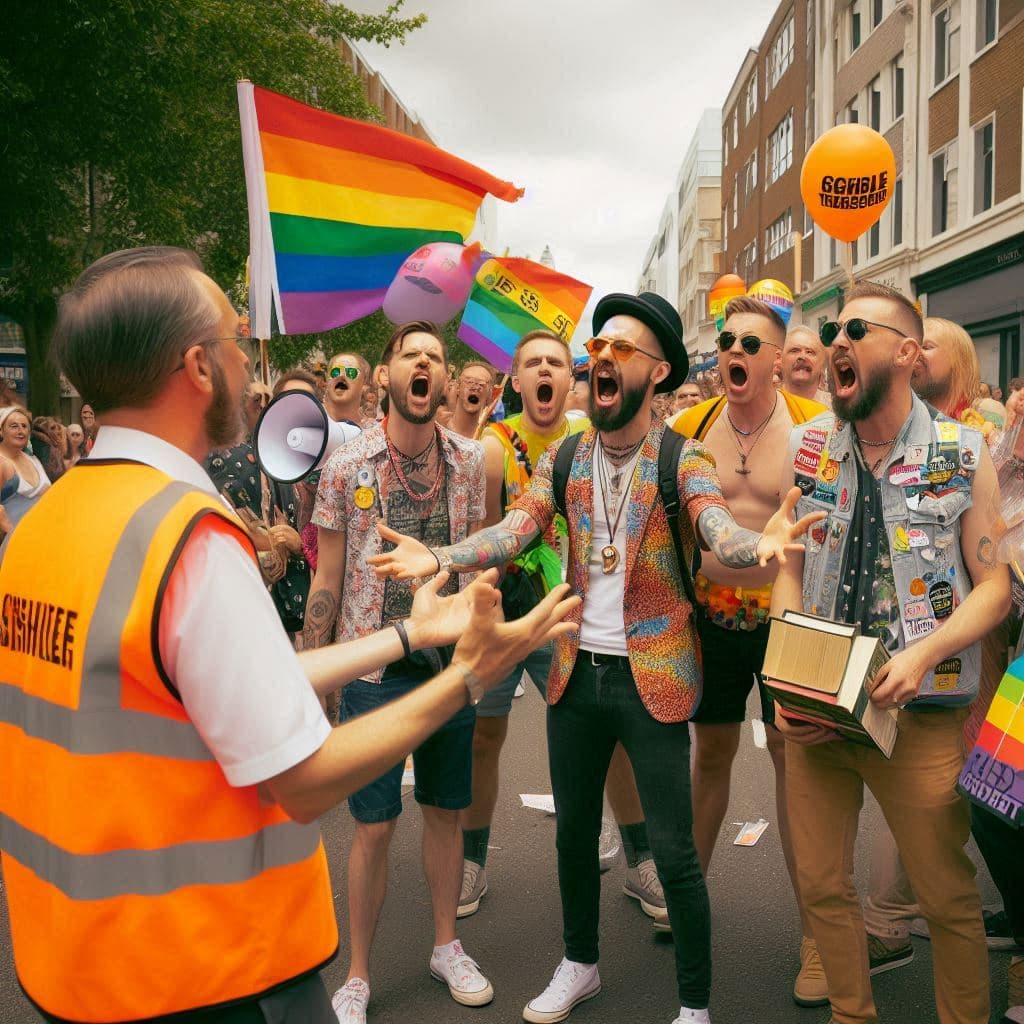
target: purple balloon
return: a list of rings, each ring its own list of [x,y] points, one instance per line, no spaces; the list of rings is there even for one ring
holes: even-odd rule
[[[384,315],[395,325],[417,320],[427,320],[437,324],[447,323],[466,305],[473,283],[475,263],[464,246],[455,243],[439,242],[422,246],[407,259],[387,290],[383,304]]]

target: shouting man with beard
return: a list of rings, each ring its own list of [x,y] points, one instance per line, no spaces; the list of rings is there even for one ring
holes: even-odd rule
[[[482,435],[487,475],[487,526],[497,524],[528,487],[532,472],[548,447],[589,427],[587,418],[567,418],[562,410],[573,381],[571,353],[566,342],[546,330],[529,331],[518,343],[513,356],[512,387],[522,398],[523,412],[487,426]],[[462,814],[465,865],[459,917],[475,914],[488,887],[485,867],[492,820],[498,794],[500,754],[506,738],[513,697],[524,670],[544,696],[554,650],[550,644],[535,651],[512,671],[504,683],[486,696],[477,709],[473,754],[473,805]],[[650,916],[664,915],[664,898],[648,845],[642,812],[631,767],[621,745],[617,745],[609,771],[607,794],[620,831],[627,864],[624,893],[637,900]],[[542,592],[561,582],[561,560],[555,550],[558,531],[553,523],[541,541],[508,565],[505,589],[517,595]],[[523,614],[516,595],[506,599],[506,613],[512,616]],[[560,532],[565,533],[564,523],[559,516]]]
[[[666,424],[650,420],[652,395],[671,392],[685,380],[688,366],[678,312],[656,293],[608,295],[597,304],[593,321],[599,333],[586,344],[591,357],[590,414],[593,426],[579,436],[567,478],[564,505],[569,534],[568,582],[582,599],[580,636],[557,646],[548,682],[548,749],[557,820],[558,873],[562,901],[565,954],[546,990],[524,1008],[523,1019],[540,1024],[564,1020],[576,1005],[601,991],[597,965],[600,880],[598,848],[604,782],[616,743],[621,742],[630,760],[647,818],[647,831],[675,939],[676,972],[681,1009],[675,1023],[710,1021],[710,919],[706,886],[693,841],[690,790],[688,721],[700,701],[701,679],[691,610],[659,488],[658,461]],[[466,574],[516,558],[551,527],[559,502],[553,488],[554,448],[541,457],[529,487],[501,522],[457,544],[432,549],[416,539],[384,533],[398,543],[394,551],[371,561],[388,578],[411,578],[449,569]],[[739,527],[724,505],[712,458],[700,443],[681,442],[675,481],[682,511],[678,521],[682,545],[691,553],[699,538],[724,564],[741,568],[782,556],[803,525],[787,522],[799,493],[794,489],[762,535]]]
[[[880,639],[891,656],[875,676],[869,698],[880,708],[898,709],[898,734],[891,757],[844,739],[818,725],[791,721],[776,707],[776,724],[790,742],[786,755],[787,806],[800,891],[824,967],[835,1022],[864,1024],[878,1020],[872,996],[864,921],[852,877],[853,849],[865,783],[871,789],[887,819],[931,935],[936,1003],[940,1024],[985,1024],[989,1019],[989,980],[984,929],[974,866],[963,848],[969,836],[970,815],[956,788],[964,756],[962,725],[979,688],[981,638],[1009,612],[1008,568],[994,559],[1001,526],[997,477],[981,434],[932,410],[910,390],[924,332],[919,312],[903,295],[882,285],[862,281],[848,292],[841,320],[822,325],[821,339],[830,348],[834,411],[793,430],[783,486],[800,485],[800,511],[826,511],[828,519],[813,528],[805,551],[780,568],[772,595],[772,614],[793,608],[859,625],[863,633]]]
[[[436,425],[434,420],[448,377],[448,348],[436,326],[419,320],[396,328],[382,354],[382,381],[389,399],[389,415],[335,452],[322,473],[312,521],[318,528],[318,562],[306,610],[305,635],[307,646],[315,647],[368,634],[390,623],[399,628],[408,615],[414,594],[410,583],[380,578],[369,568],[368,560],[383,550],[379,524],[413,535],[427,545],[441,546],[462,541],[485,518],[483,448]],[[435,947],[429,964],[432,975],[447,984],[454,1000],[477,1007],[491,1001],[494,989],[456,939],[455,922],[463,871],[459,812],[471,803],[471,767],[475,709],[468,705],[414,751],[415,796],[423,815],[423,861],[434,913]],[[334,1000],[342,1024],[364,1024],[369,996],[369,963],[372,941],[386,893],[389,849],[401,807],[402,762],[349,797],[349,808],[357,823],[347,872],[352,956],[346,983]],[[390,703],[422,685],[448,658],[447,648],[412,653],[387,668],[344,687],[340,713],[344,721]],[[453,578],[445,590],[458,586]]]

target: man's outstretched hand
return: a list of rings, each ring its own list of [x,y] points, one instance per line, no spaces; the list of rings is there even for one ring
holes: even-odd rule
[[[530,613],[510,622],[503,622],[500,592],[494,586],[498,572],[493,569],[481,574],[463,593],[469,599],[470,615],[468,626],[456,645],[453,660],[476,674],[488,689],[498,684],[532,651],[551,639],[578,630],[578,624],[565,619],[582,603],[578,596],[569,596],[571,589],[566,583],[556,586]]]
[[[400,581],[432,576],[438,571],[438,560],[429,548],[416,539],[402,534],[379,522],[376,527],[385,541],[396,545],[392,551],[369,557],[367,561],[374,569],[378,577],[390,577]]]

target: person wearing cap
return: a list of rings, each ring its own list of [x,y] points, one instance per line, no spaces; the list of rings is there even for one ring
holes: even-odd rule
[[[672,392],[685,380],[688,368],[680,318],[670,303],[654,293],[608,295],[595,307],[596,336],[591,339],[590,428],[579,434],[566,482],[564,504],[569,533],[568,580],[581,599],[578,639],[558,642],[547,685],[549,762],[557,817],[557,845],[565,954],[546,989],[523,1009],[524,1020],[540,1024],[564,1020],[577,1004],[598,994],[601,985],[597,967],[600,882],[598,849],[604,781],[616,742],[621,742],[632,764],[647,821],[648,838],[663,889],[675,941],[680,1012],[674,1023],[710,1021],[710,920],[707,891],[693,840],[690,790],[688,721],[700,702],[701,677],[691,608],[664,504],[659,498],[658,462],[666,424],[650,419],[653,394]],[[383,530],[396,549],[370,560],[383,575],[406,579],[444,571],[471,572],[509,562],[549,528],[558,504],[553,485],[556,448],[542,456],[528,488],[501,522],[452,545],[432,550],[414,539]],[[737,526],[724,503],[712,458],[700,442],[680,441],[675,481],[681,508],[678,526],[683,546],[691,553],[698,541],[712,549],[724,564],[740,568],[781,556],[806,523],[788,522],[799,493],[795,488],[761,535]]]

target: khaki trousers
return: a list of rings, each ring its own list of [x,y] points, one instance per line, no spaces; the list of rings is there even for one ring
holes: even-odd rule
[[[987,952],[974,867],[964,850],[970,831],[969,810],[954,788],[964,760],[962,733],[965,711],[946,709],[926,712],[900,712],[897,744],[889,761],[877,750],[843,740],[808,748],[792,743],[787,748],[786,793],[800,890],[823,963],[836,1024],[867,1024],[878,1020],[871,990],[864,918],[853,880],[853,854],[865,783],[875,796],[891,829],[923,916],[928,920],[932,939],[936,1006],[941,1024],[987,1024],[989,1017],[989,982]]]

